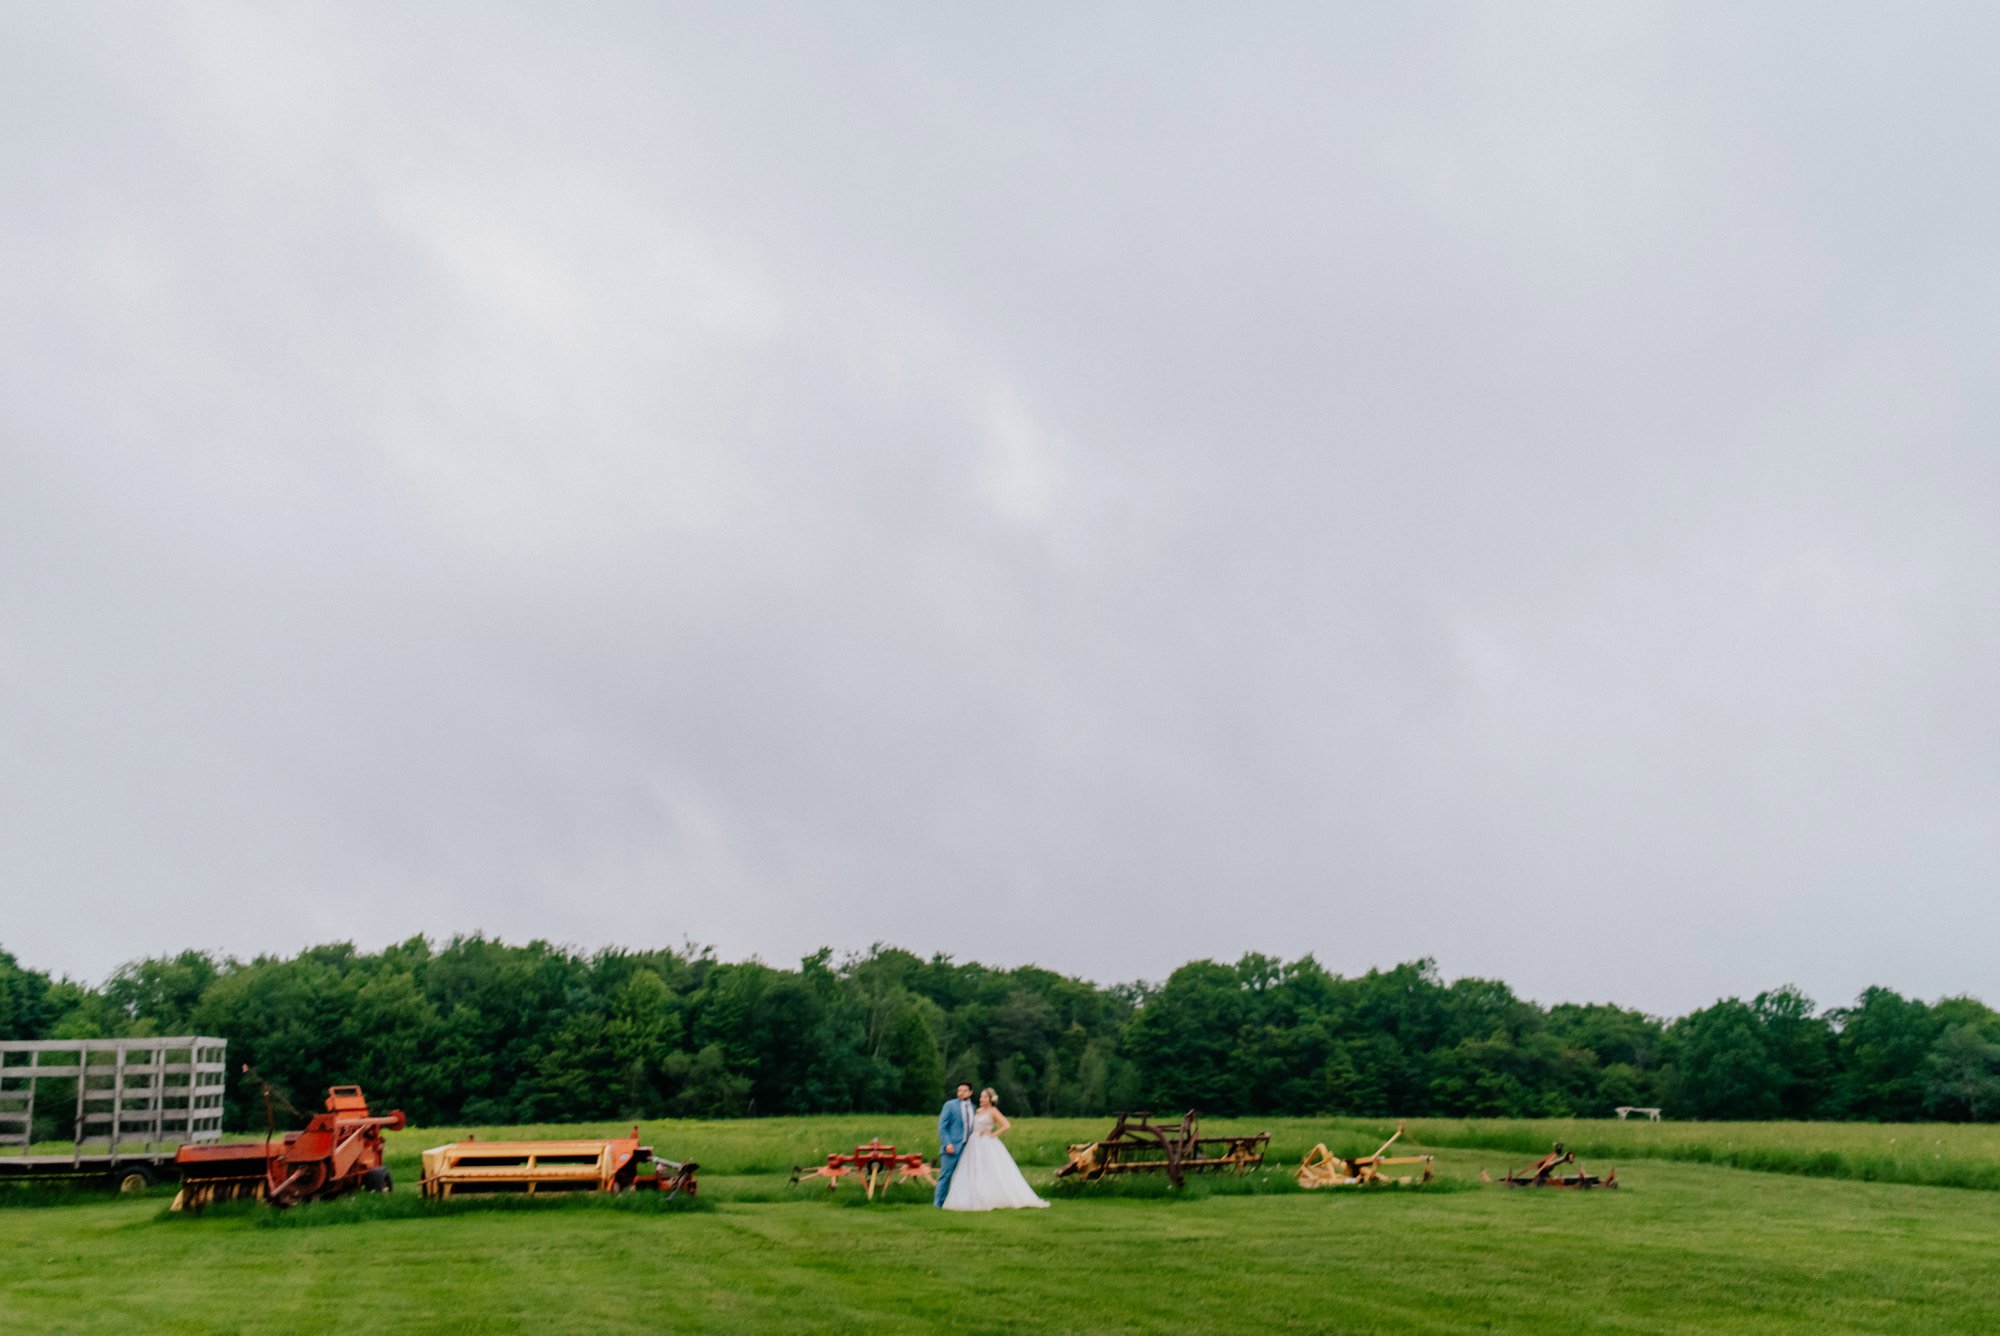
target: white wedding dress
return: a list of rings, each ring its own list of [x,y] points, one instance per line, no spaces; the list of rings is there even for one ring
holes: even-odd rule
[[[962,1151],[942,1208],[947,1210],[970,1211],[1046,1207],[1050,1204],[1035,1194],[994,1129],[997,1121],[983,1108],[975,1114],[975,1132]]]

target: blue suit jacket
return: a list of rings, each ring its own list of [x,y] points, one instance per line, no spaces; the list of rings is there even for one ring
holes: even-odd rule
[[[938,1127],[941,1155],[945,1145],[955,1146],[961,1153],[973,1129],[964,1112],[964,1106],[957,1098],[946,1101],[939,1114]]]

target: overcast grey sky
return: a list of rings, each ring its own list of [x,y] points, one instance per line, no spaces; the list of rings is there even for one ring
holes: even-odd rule
[[[27,963],[96,980],[131,956],[196,946],[240,954],[472,930],[593,945],[699,942],[776,961],[878,941],[1122,980],[1255,949],[1353,971],[1427,954],[1545,1001],[1609,999],[1668,1013],[1791,981],[1830,1005],[1871,984],[2000,1000],[2000,171],[2000,12],[1987,5],[792,6],[40,4],[0,3],[0,942]]]

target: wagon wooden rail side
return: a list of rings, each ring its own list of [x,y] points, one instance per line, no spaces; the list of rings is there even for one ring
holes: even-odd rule
[[[54,1040],[0,1040],[0,1181],[104,1179],[123,1190],[134,1190],[175,1175],[175,1156],[179,1147],[220,1141],[228,1041],[212,1035]],[[67,1149],[34,1153],[39,1123],[44,1141],[67,1142]]]

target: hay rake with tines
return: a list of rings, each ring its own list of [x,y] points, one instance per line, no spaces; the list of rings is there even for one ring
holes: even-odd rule
[[[1188,1111],[1178,1126],[1153,1124],[1150,1110],[1120,1113],[1110,1134],[1100,1141],[1070,1145],[1068,1162],[1056,1171],[1056,1178],[1075,1176],[1080,1182],[1097,1182],[1106,1177],[1141,1173],[1163,1173],[1174,1187],[1181,1187],[1186,1173],[1229,1172],[1239,1176],[1262,1165],[1271,1134],[1265,1133],[1244,1137],[1200,1137],[1196,1112]]]

